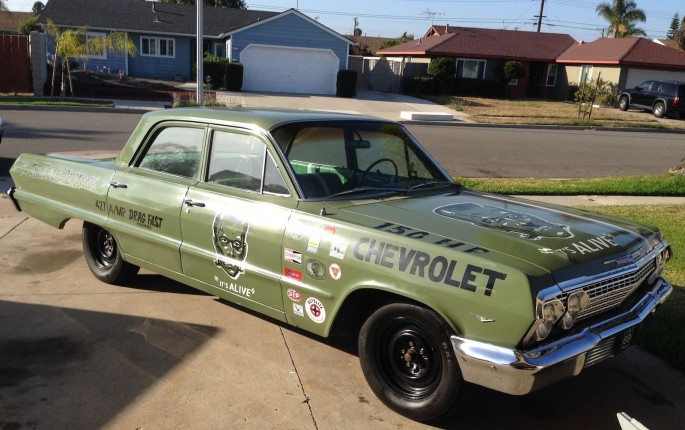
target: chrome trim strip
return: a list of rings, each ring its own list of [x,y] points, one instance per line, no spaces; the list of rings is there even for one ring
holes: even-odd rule
[[[627,312],[586,328],[575,334],[531,350],[520,351],[451,335],[451,342],[465,380],[480,385],[502,392],[515,395],[523,395],[557,381],[580,373],[584,369],[587,354],[605,340],[641,323],[672,293],[673,287],[661,277],[650,291],[640,301]]]

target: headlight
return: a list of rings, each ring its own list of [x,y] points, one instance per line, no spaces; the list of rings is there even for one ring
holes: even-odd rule
[[[535,331],[535,340],[538,341],[544,340],[551,332],[554,325],[564,313],[564,306],[560,300],[555,299],[545,303],[542,308],[542,314]]]
[[[588,294],[584,291],[578,291],[569,295],[567,301],[567,309],[562,318],[561,326],[565,329],[570,329],[575,323],[581,311],[587,307],[590,301]]]

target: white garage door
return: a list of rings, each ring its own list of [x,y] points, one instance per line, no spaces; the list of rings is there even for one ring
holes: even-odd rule
[[[282,47],[259,45],[250,45],[241,52],[240,61],[244,65],[243,90],[254,91],[317,94],[325,94],[334,95],[336,91],[336,80],[340,62],[337,56],[330,50]]]
[[[685,81],[685,71],[666,71],[660,70],[640,69],[632,68],[628,71],[626,83],[626,88],[631,88],[642,83],[642,82],[650,80]]]

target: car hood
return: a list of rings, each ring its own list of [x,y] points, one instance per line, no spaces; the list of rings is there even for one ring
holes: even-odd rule
[[[606,263],[627,255],[642,256],[657,244],[657,231],[655,227],[585,211],[505,196],[479,193],[467,190],[460,193],[433,195],[376,201],[356,201],[341,209],[368,226],[416,238],[430,236],[435,244],[463,244],[452,249],[469,252],[480,251],[493,260],[515,266],[532,275],[541,275],[540,271],[551,273],[557,282],[604,272],[609,268]],[[534,266],[541,270],[531,270]]]

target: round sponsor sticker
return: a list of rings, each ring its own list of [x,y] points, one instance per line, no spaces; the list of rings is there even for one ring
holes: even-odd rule
[[[292,289],[288,289],[287,292],[287,296],[292,300],[295,302],[299,302],[301,299],[301,294],[296,290]]]
[[[306,273],[312,278],[317,280],[321,280],[325,279],[326,275],[326,267],[324,263],[318,260],[314,259],[307,259],[305,265],[306,269]]]
[[[329,267],[329,273],[331,277],[335,280],[339,280],[341,277],[341,268],[336,264],[331,264]]]
[[[322,303],[318,299],[314,298],[307,298],[305,305],[305,309],[308,316],[311,320],[318,324],[323,323],[326,317],[325,309]]]

